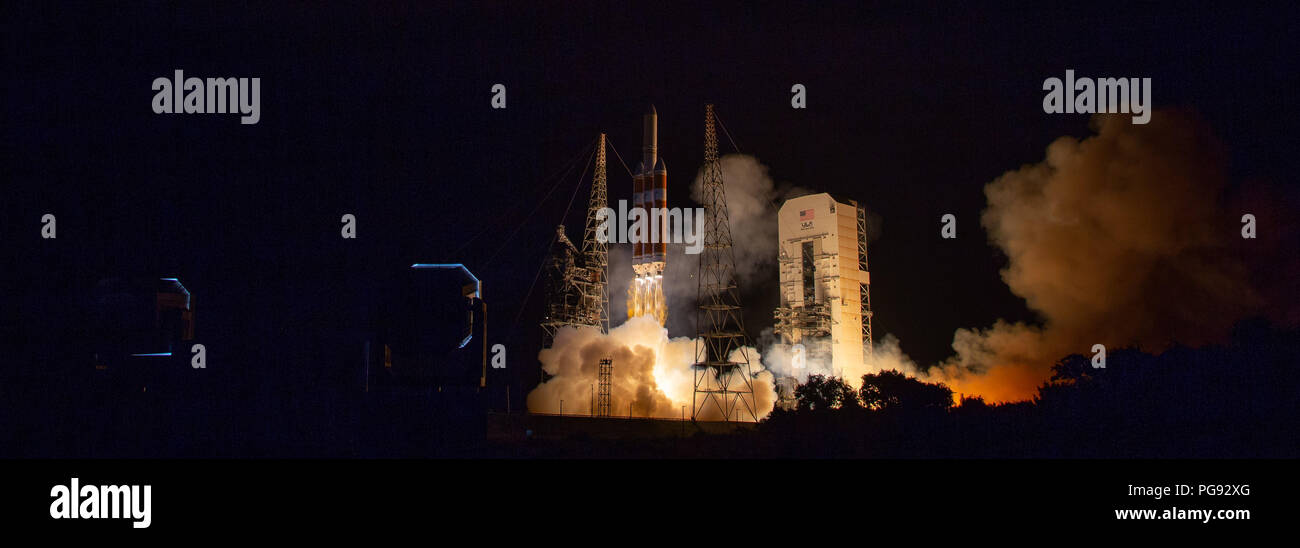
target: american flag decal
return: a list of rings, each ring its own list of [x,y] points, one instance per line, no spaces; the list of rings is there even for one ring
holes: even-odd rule
[[[801,210],[799,213],[799,221],[810,221],[814,219],[814,209],[808,209],[806,210]]]

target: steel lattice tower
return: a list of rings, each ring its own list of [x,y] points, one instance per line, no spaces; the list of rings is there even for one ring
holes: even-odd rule
[[[547,275],[547,312],[541,324],[543,331],[543,348],[550,347],[558,330],[564,327],[598,327],[604,334],[609,331],[608,296],[608,258],[607,243],[599,241],[597,233],[600,224],[598,212],[607,205],[605,134],[599,136],[594,175],[581,251],[566,237],[564,225],[558,225],[548,260],[544,265]]]
[[[735,261],[725,191],[719,158],[713,104],[706,106],[705,133],[705,161],[703,183],[703,203],[705,207],[704,248],[700,256],[698,279],[697,342],[693,368],[694,384],[692,419],[705,418],[710,409],[716,410],[721,420],[726,421],[748,419],[757,422],[753,388],[752,373],[746,348],[748,341],[743,325],[739,291],[735,274]],[[742,361],[730,361],[733,351],[739,351]]]
[[[860,284],[860,299],[862,334],[863,350],[864,363],[873,364],[873,347],[874,343],[871,325],[873,314],[870,302],[870,282]],[[860,205],[856,207],[857,240],[859,268],[862,272],[868,272],[867,253],[867,228],[865,208]]]
[[[595,169],[590,197],[583,242],[584,265],[593,278],[584,303],[589,309],[598,307],[598,322],[603,333],[609,333],[608,243],[599,241],[597,234],[601,222],[597,213],[602,209],[607,207],[606,150],[606,136],[602,133],[599,137]]]
[[[596,415],[602,417],[609,417],[611,413],[611,392],[612,360],[608,358],[600,359],[598,373],[598,384],[599,384]]]

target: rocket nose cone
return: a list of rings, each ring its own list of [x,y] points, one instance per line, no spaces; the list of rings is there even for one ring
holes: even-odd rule
[[[662,157],[657,160],[654,172],[659,173],[661,172],[666,173],[666,166]]]
[[[648,110],[646,114],[653,115],[657,115],[656,107],[652,104],[650,104]]]

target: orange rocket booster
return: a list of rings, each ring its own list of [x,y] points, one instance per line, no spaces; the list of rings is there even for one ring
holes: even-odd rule
[[[664,263],[666,259],[666,246],[668,239],[667,192],[667,173],[665,164],[662,158],[659,158],[651,175],[652,191],[646,193],[653,196],[645,200],[651,204],[649,207],[657,208],[658,212],[653,212],[658,218],[658,222],[654,223],[657,234],[657,241],[652,246],[653,251],[648,254],[647,261],[652,262]]]
[[[644,162],[638,166],[636,174],[633,178],[633,183],[634,187],[632,204],[634,209],[644,211],[644,199],[648,176],[644,172]],[[641,237],[633,239],[633,264],[637,265],[641,264],[646,253],[647,244],[644,242],[646,234],[640,234]]]
[[[634,177],[634,207],[638,207],[645,214],[646,230],[639,241],[634,242],[634,265],[659,263],[656,274],[662,272],[662,264],[665,260],[668,231],[667,222],[667,174],[664,162],[657,154],[657,112],[652,104],[643,118],[643,137],[642,160]],[[658,218],[651,222],[650,215],[654,212]],[[651,274],[648,270],[638,274]]]

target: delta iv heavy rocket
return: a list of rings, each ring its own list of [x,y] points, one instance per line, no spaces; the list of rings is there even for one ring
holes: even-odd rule
[[[642,159],[633,178],[633,211],[639,211],[644,230],[633,230],[633,262],[634,278],[628,289],[628,318],[652,314],[661,325],[665,325],[667,310],[662,283],[668,238],[667,173],[665,163],[657,154],[657,113],[652,104],[643,118],[643,136]],[[636,221],[634,213],[633,224],[641,224]]]

